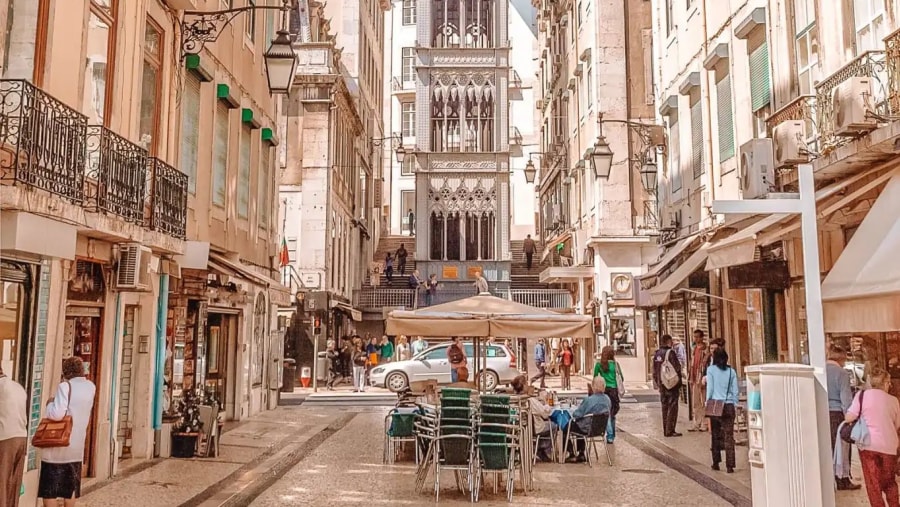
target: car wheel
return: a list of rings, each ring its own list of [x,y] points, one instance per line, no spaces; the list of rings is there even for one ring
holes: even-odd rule
[[[491,370],[487,370],[480,373],[480,377],[485,390],[492,390],[496,388],[499,384],[499,377],[497,373]]]
[[[408,385],[408,380],[405,374],[401,372],[392,372],[386,377],[385,382],[386,387],[391,391],[396,393],[402,391],[406,389]]]

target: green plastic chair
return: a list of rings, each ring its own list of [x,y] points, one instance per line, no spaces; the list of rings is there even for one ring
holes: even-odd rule
[[[474,501],[478,501],[483,474],[494,474],[494,493],[498,490],[499,477],[506,473],[507,500],[511,503],[513,494],[516,469],[520,464],[519,433],[520,429],[517,410],[511,406],[509,396],[483,395],[481,401],[481,409],[478,421],[477,444],[477,468],[475,475]]]

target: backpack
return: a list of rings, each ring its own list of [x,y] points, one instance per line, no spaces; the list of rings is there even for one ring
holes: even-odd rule
[[[669,357],[672,350],[670,349],[666,351],[663,362],[660,369],[660,380],[662,385],[667,389],[672,389],[676,387],[680,381],[681,378],[674,366],[669,360]]]
[[[448,358],[451,364],[456,364],[460,363],[464,361],[464,355],[459,346],[457,345],[451,345],[448,349]]]

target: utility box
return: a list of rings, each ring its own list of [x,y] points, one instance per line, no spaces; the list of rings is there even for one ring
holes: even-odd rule
[[[834,482],[827,410],[827,394],[825,388],[816,379],[816,369],[810,366],[794,364],[766,364],[747,367],[747,403],[749,456],[753,505],[771,507],[801,507],[810,506],[835,507]]]

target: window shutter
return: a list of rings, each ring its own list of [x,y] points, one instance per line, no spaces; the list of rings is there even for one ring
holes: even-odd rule
[[[244,127],[241,131],[240,146],[240,163],[237,190],[238,195],[237,204],[237,217],[244,219],[248,218],[249,212],[250,191],[251,155],[251,134],[249,128]]]
[[[769,63],[769,56],[767,43],[763,42],[758,48],[751,53],[749,59],[751,83],[751,101],[752,111],[756,112],[769,104],[771,100],[771,93]]]
[[[733,117],[730,73],[716,84],[717,92],[717,109],[719,141],[719,161],[720,163],[733,157],[735,153],[734,118]]]
[[[188,72],[185,82],[183,101],[182,146],[181,145],[180,163],[182,171],[189,176],[189,191],[194,194],[196,190],[198,161],[197,157],[199,140],[200,78],[192,72]]]
[[[691,161],[694,179],[705,173],[703,151],[703,126],[701,101],[697,100],[691,107],[691,141],[692,157]]]
[[[226,187],[229,143],[229,110],[226,104],[222,101],[218,101],[216,108],[213,153],[212,201],[214,205],[224,206],[226,201],[227,191]]]
[[[677,116],[673,116],[669,127],[670,161],[670,175],[672,183],[671,188],[672,192],[680,191],[682,187],[682,174],[680,158],[680,144],[679,125],[677,120]]]
[[[258,221],[259,226],[267,229],[268,225],[271,203],[269,192],[270,185],[271,155],[271,146],[267,143],[263,143],[260,148],[260,157],[261,161],[258,179],[257,201]]]

